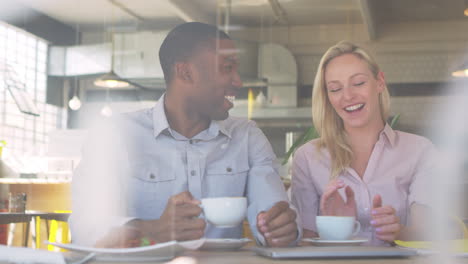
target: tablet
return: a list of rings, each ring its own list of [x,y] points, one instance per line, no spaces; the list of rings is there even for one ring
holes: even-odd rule
[[[303,259],[314,258],[322,259],[341,258],[361,258],[406,257],[414,256],[417,254],[414,250],[391,247],[363,246],[347,246],[343,247],[339,246],[335,247],[322,247],[307,246],[303,247],[277,248],[256,247],[254,250],[258,255],[276,259],[298,259],[305,258]]]

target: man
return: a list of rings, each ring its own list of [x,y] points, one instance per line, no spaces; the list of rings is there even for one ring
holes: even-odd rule
[[[71,225],[74,242],[105,247],[134,246],[131,241],[145,237],[156,242],[199,239],[203,237],[216,238],[241,238],[243,225],[233,228],[218,228],[206,223],[201,217],[200,200],[205,197],[246,196],[248,200],[248,220],[253,233],[259,243],[270,246],[287,246],[298,240],[300,236],[296,221],[296,212],[289,207],[283,185],[274,165],[275,156],[265,136],[253,122],[228,116],[237,92],[243,86],[237,71],[238,63],[237,54],[233,42],[228,35],[213,26],[196,22],[179,25],[170,32],[161,46],[159,54],[167,89],[154,108],[124,115],[115,120],[103,130],[102,135],[87,144],[91,148],[85,148],[83,159],[73,180],[73,213]]]

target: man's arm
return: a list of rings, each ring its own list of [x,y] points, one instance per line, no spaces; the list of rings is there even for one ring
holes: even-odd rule
[[[298,223],[299,219],[294,209],[290,207],[284,187],[278,172],[278,165],[276,161],[276,157],[267,139],[260,129],[251,121],[248,128],[249,160],[250,168],[248,178],[247,191],[247,195],[249,202],[248,215],[249,221],[252,231],[259,243],[271,246],[285,246],[298,241],[302,232],[298,231]]]
[[[198,239],[204,236],[204,230],[206,225],[205,220],[198,217],[202,211],[199,205],[200,201],[194,199],[188,190],[173,196],[170,198],[162,215],[159,219],[147,220],[135,219],[128,224],[136,228],[144,235],[159,243],[174,240],[181,241]]]
[[[450,203],[461,197],[452,197],[450,193],[444,192],[443,185],[450,181],[450,168],[454,165],[449,165],[429,140],[425,139],[418,144],[420,150],[418,163],[416,164],[415,169],[409,189],[408,202],[410,207],[408,219],[407,223],[403,223],[404,225],[397,239],[402,240],[426,240],[434,239],[436,228],[445,228],[444,239],[451,239],[462,238],[464,229],[463,224],[458,223],[455,217],[451,216],[449,210],[442,210],[441,206],[446,206],[450,208],[450,204],[440,205],[438,199],[442,199],[441,195],[450,195],[442,200]],[[443,217],[435,214],[441,214],[446,213]]]
[[[96,246],[101,247],[133,247],[141,245],[140,241],[144,239],[157,243],[161,243],[174,240],[179,241],[201,239],[204,235],[204,231],[206,224],[204,219],[198,218],[202,210],[199,206],[200,202],[193,199],[192,195],[187,190],[171,197],[167,204],[164,212],[160,218],[151,220],[133,219],[121,227],[112,229],[109,233],[98,240]]]
[[[443,239],[463,239],[464,233],[464,228],[463,223],[458,223],[456,219],[446,216],[445,218],[437,217],[431,208],[420,204],[413,204],[410,209],[410,216],[408,225],[402,227],[401,231],[396,239],[405,241],[426,240],[433,240],[435,237],[435,229],[446,227],[444,230]],[[442,223],[435,220],[438,219],[442,219]]]

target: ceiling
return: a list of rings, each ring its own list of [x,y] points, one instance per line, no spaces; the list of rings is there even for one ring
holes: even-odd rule
[[[459,20],[463,18],[466,22],[468,18],[463,15],[464,8],[468,8],[468,1],[458,0],[399,0],[395,1],[381,0],[375,0],[376,8],[376,14],[379,18],[379,21],[383,23],[388,22],[400,22],[423,21]]]
[[[366,24],[371,34],[376,34],[380,24],[415,21],[468,20],[463,14],[466,0],[15,0],[26,6],[73,27],[79,26],[82,31],[102,30],[112,25],[129,30],[155,28],[170,28],[184,21],[200,21],[223,24],[227,8],[230,5],[229,25],[244,27],[278,25],[287,26],[335,24]],[[0,0],[6,3],[12,0]]]

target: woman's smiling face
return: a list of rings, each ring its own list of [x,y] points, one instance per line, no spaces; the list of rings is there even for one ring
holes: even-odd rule
[[[379,102],[379,94],[384,90],[384,83],[383,74],[380,72],[376,78],[370,69],[368,63],[364,60],[353,54],[345,54],[334,58],[328,62],[324,73],[325,85],[329,101],[337,113],[343,121],[345,128],[360,128],[375,124],[372,122],[382,122],[381,112]]]

